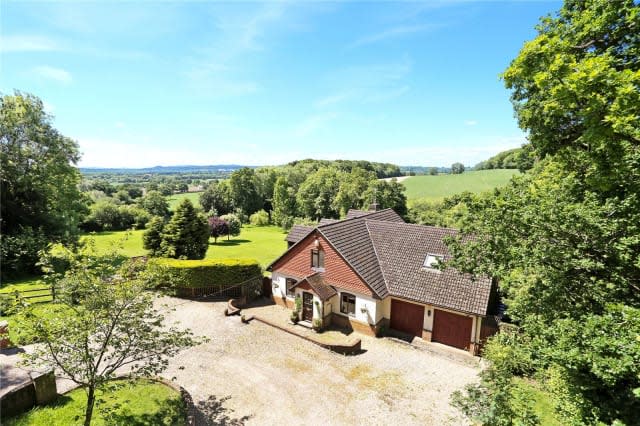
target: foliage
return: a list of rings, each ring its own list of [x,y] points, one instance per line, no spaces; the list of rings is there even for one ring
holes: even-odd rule
[[[96,408],[98,409],[93,418],[92,425],[118,424],[138,425],[147,424],[169,424],[174,425],[185,424],[187,414],[180,394],[173,389],[161,383],[143,379],[132,381],[123,381],[119,380],[107,383],[104,390],[96,392]],[[3,420],[3,424],[10,426],[28,426],[69,425],[77,423],[77,419],[81,418],[87,399],[86,392],[82,389],[76,389],[58,398],[53,404],[36,408],[20,416]]]
[[[200,196],[199,202],[205,212],[217,214],[218,215],[223,215],[232,212],[233,208],[233,204],[229,183],[228,181],[213,181]]]
[[[241,232],[242,224],[240,219],[237,215],[233,214],[228,214],[220,217],[221,219],[227,222],[228,226],[228,236],[239,236]]]
[[[477,164],[473,170],[500,169],[519,169],[522,173],[532,168],[535,162],[534,151],[530,144],[526,144],[521,147],[501,152],[490,158]]]
[[[2,220],[0,224],[2,265],[2,278],[27,272],[35,272],[33,260],[49,241],[75,242],[78,234],[77,226],[86,210],[83,197],[79,191],[80,175],[75,165],[81,156],[76,142],[60,134],[52,125],[52,118],[45,113],[42,101],[35,96],[15,91],[14,95],[4,95],[0,97],[0,204]]]
[[[406,216],[408,211],[407,206],[407,199],[405,193],[405,187],[394,178],[390,181],[380,180],[374,181],[366,193],[365,192],[364,200],[375,200],[378,204],[380,209],[392,208],[392,209],[401,216]]]
[[[140,200],[140,206],[145,210],[152,216],[169,217],[169,208],[168,203],[165,197],[160,192],[156,191],[150,191]]]
[[[264,210],[261,210],[251,215],[249,220],[251,224],[251,225],[258,226],[268,226],[269,224],[269,217],[268,213]]]
[[[168,359],[184,348],[197,343],[190,332],[163,325],[164,317],[153,305],[153,295],[147,291],[144,283],[132,275],[132,264],[126,262],[119,266],[119,257],[114,254],[103,257],[95,256],[91,251],[77,253],[69,253],[70,267],[63,276],[54,272],[51,278],[57,280],[57,293],[56,304],[66,308],[65,316],[43,315],[26,304],[23,312],[25,320],[20,326],[33,332],[44,344],[34,347],[34,351],[24,354],[25,362],[32,366],[55,365],[62,376],[85,388],[87,395],[84,425],[90,424],[96,399],[96,390],[115,377],[116,372],[126,368],[132,376],[154,375],[166,368]]]
[[[292,219],[296,214],[296,190],[287,180],[284,176],[279,176],[274,185],[273,198],[272,202],[273,210],[273,223],[286,229],[291,228]]]
[[[184,199],[178,207],[169,222],[165,225],[162,236],[161,249],[162,255],[167,257],[193,259],[201,259],[205,257],[208,248],[209,232],[209,227],[206,219],[196,211],[193,205],[189,199]]]
[[[437,176],[439,173],[439,171],[437,167],[433,167],[429,168],[429,175],[433,176]]]
[[[408,218],[411,223],[434,226],[459,228],[468,213],[467,203],[475,196],[469,192],[463,192],[461,194],[449,197],[441,201],[418,200],[411,204],[409,209]]]
[[[216,216],[212,216],[207,219],[208,223],[209,235],[214,238],[214,242],[217,243],[217,239],[221,236],[230,234],[229,226],[228,222]]]
[[[245,214],[250,215],[257,211],[263,207],[263,201],[260,197],[257,187],[257,178],[254,170],[250,168],[243,168],[232,172],[229,182],[231,198],[234,202],[234,207],[242,209]]]
[[[527,368],[545,380],[562,421],[568,424],[635,424],[640,410],[640,278],[640,149],[640,60],[640,5],[633,1],[567,1],[556,16],[543,18],[536,38],[526,44],[503,76],[511,93],[519,124],[527,133],[536,157],[543,158],[527,175],[513,179],[507,187],[469,203],[469,213],[463,227],[464,234],[475,236],[464,243],[460,240],[452,244],[453,265],[466,271],[486,273],[498,278],[510,317],[520,325],[518,340],[498,342],[508,350],[518,345],[519,360],[532,359]],[[487,375],[480,384],[491,404],[498,399],[488,392],[498,381]],[[494,364],[498,375],[511,374],[510,362]]]
[[[333,199],[338,192],[340,183],[339,173],[337,169],[328,167],[323,167],[308,176],[299,188],[296,197],[296,201],[302,215],[317,220],[321,218],[338,218],[337,212],[333,208]]]
[[[105,197],[90,206],[89,214],[81,224],[81,228],[86,231],[120,230],[131,229],[142,229],[150,219],[150,214],[145,210],[139,207],[132,205],[122,205],[116,200],[111,198]]]
[[[462,174],[465,170],[465,168],[463,164],[458,162],[451,164],[451,173],[454,174]]]
[[[162,242],[165,223],[165,218],[158,216],[154,216],[149,222],[145,231],[142,236],[142,245],[145,250],[148,250],[148,254],[151,256],[160,256],[162,253]]]
[[[339,188],[333,201],[333,209],[342,217],[346,216],[349,209],[358,209],[365,208],[374,201],[368,197],[370,186],[377,180],[374,172],[365,170],[360,168],[355,168],[349,173],[344,173],[339,176],[340,180]]]
[[[147,278],[154,287],[182,287],[195,288],[219,285],[229,285],[238,284],[254,278],[262,279],[262,270],[258,262],[252,259],[220,259],[186,260],[159,258],[150,261],[150,267],[156,275]]]

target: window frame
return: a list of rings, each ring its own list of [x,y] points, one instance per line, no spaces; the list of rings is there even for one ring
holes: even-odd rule
[[[311,250],[311,266],[313,269],[317,269],[324,270],[324,263],[325,258],[323,250],[319,248],[315,248]]]
[[[437,270],[435,266],[442,262],[444,260],[444,256],[436,254],[431,253],[427,253],[422,267],[425,269],[433,270]],[[432,257],[432,261],[427,264],[427,261]]]
[[[295,296],[295,289],[292,290],[290,287],[291,287],[297,283],[297,280],[293,278],[285,278],[285,294],[287,297],[294,298]]]
[[[345,292],[340,293],[340,313],[350,316],[355,316],[356,308],[356,303],[357,297],[353,294]],[[349,312],[349,305],[352,305],[353,312]],[[351,303],[348,299],[353,297],[353,302]],[[345,305],[345,297],[347,298],[347,301]]]

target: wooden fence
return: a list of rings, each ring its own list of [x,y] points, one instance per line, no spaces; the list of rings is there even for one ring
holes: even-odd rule
[[[0,298],[4,298],[6,300],[12,298],[19,299],[23,299],[31,303],[47,303],[55,300],[55,291],[53,287],[41,287],[27,290],[15,291],[3,293],[0,293]]]

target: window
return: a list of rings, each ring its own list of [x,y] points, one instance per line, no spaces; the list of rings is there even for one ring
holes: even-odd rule
[[[311,252],[311,266],[314,268],[324,268],[324,254],[323,250],[317,249],[313,249]]]
[[[443,257],[443,256],[432,254],[427,254],[427,255],[423,264],[423,267],[426,268],[433,269],[436,265],[442,261]]]
[[[355,315],[355,310],[356,298],[354,295],[347,293],[341,293],[341,299],[340,312],[346,314],[351,315]]]
[[[296,280],[291,278],[287,278],[286,281],[286,295],[290,297],[294,297],[295,295],[295,289],[291,288],[296,284],[297,281]]]

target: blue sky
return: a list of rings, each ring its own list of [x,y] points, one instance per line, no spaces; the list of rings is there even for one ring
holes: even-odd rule
[[[1,2],[0,7],[0,92],[7,94],[16,89],[40,96],[60,132],[78,141],[84,156],[79,165],[103,167],[138,167],[165,165],[240,163],[250,165],[279,164],[301,158],[362,159],[408,165],[448,165],[458,160],[470,166],[500,151],[521,145],[525,139],[514,118],[509,94],[498,77],[526,41],[534,37],[539,17],[557,10],[561,2],[526,1],[512,2],[445,1],[441,2],[298,2],[294,3],[150,2]]]

